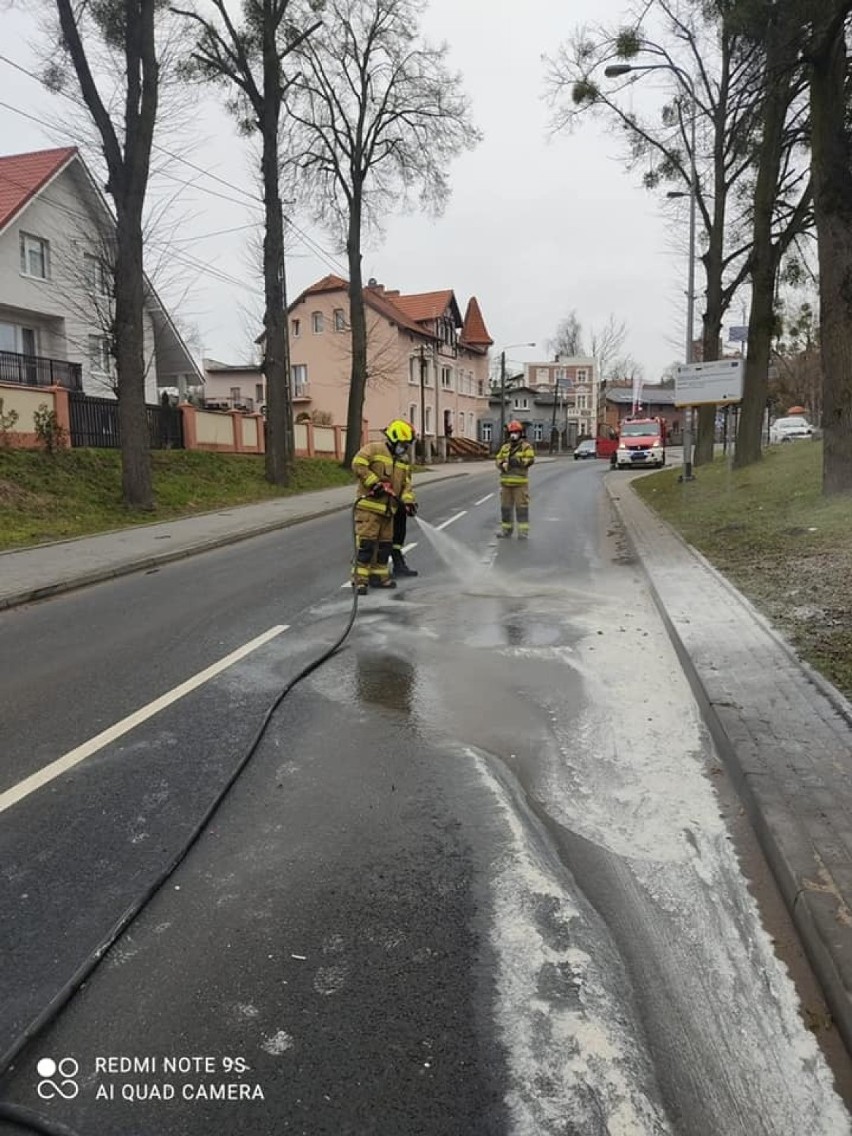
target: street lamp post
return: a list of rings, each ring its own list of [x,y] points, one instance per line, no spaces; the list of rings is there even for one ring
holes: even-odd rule
[[[686,333],[685,362],[689,365],[693,360],[693,344],[695,284],[695,244],[698,183],[696,161],[696,131],[697,105],[694,84],[689,74],[673,64],[634,65],[620,64],[607,67],[604,72],[607,77],[619,77],[632,72],[646,72],[656,70],[668,70],[676,74],[689,92],[691,101],[690,162],[690,176],[689,195],[690,201]],[[681,481],[693,481],[691,454],[692,446],[691,417],[693,407],[684,407],[683,470]]]
[[[498,448],[502,444],[505,427],[505,393],[506,371],[506,351],[513,348],[522,347],[536,347],[536,342],[509,344],[501,350],[500,357],[501,362],[500,371],[500,428],[498,442]]]

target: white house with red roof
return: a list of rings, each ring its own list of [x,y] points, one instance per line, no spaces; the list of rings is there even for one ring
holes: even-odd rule
[[[469,299],[463,316],[452,289],[410,294],[388,289],[371,279],[363,289],[367,312],[368,372],[364,414],[372,438],[393,418],[406,418],[444,455],[450,438],[480,441],[479,420],[488,407],[488,351],[492,343],[477,299]],[[346,423],[351,363],[351,342],[347,280],[330,274],[304,290],[289,307],[293,405],[297,419],[301,415],[341,425]]]
[[[0,382],[33,386],[57,385],[107,397],[114,396],[115,368],[111,350],[112,292],[110,261],[116,223],[106,201],[75,146],[0,157]],[[147,402],[157,403],[158,387],[202,384],[203,378],[181,336],[150,283],[146,280],[144,322]]]

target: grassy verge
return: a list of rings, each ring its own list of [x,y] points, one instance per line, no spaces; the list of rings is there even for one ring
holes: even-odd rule
[[[51,456],[41,452],[0,448],[0,550],[200,513],[227,506],[250,503],[354,482],[351,473],[333,459],[296,459],[292,485],[283,491],[265,482],[263,457],[174,450],[156,452],[152,455],[156,504],[155,513],[139,514],[129,511],[121,503],[120,454],[110,450],[70,450]]]
[[[724,458],[698,470],[695,483],[679,484],[677,468],[634,481],[638,494],[714,564],[777,625],[806,660],[852,698],[852,504],[852,497],[824,499],[820,492],[822,443],[803,442],[769,448],[762,463],[743,471],[730,471]]]

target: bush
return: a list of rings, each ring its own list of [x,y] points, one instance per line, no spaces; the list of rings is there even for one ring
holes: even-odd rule
[[[53,454],[64,447],[67,440],[66,431],[59,421],[55,409],[48,408],[47,404],[42,403],[33,415],[36,435],[39,442],[49,454]]]
[[[17,411],[13,409],[4,413],[4,400],[0,397],[0,445],[7,446],[11,443],[8,436],[9,432],[13,430],[19,419],[19,415]]]

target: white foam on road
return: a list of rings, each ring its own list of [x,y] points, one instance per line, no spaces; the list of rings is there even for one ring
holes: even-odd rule
[[[497,961],[497,1024],[508,1055],[509,1081],[507,1097],[513,1132],[521,1136],[560,1136],[566,1132],[602,1136],[667,1136],[674,1133],[660,1103],[640,1029],[624,1005],[624,977],[603,925],[583,911],[565,884],[571,878],[531,830],[530,818],[520,816],[516,803],[482,755],[468,748],[505,821],[506,835],[502,856],[495,865],[492,881],[494,912],[491,935]]]
[[[748,890],[707,772],[715,757],[685,677],[647,593],[636,588],[629,612],[599,635],[592,619],[573,653],[563,659],[583,676],[584,696],[579,716],[566,711],[556,692],[549,695],[550,743],[544,747],[534,789],[555,821],[599,847],[615,871],[644,946],[654,958],[668,1002],[667,1015],[673,1029],[681,1032],[692,1096],[718,1136],[845,1136],[852,1128],[819,1047],[799,1016],[797,993],[764,928],[756,902]]]

